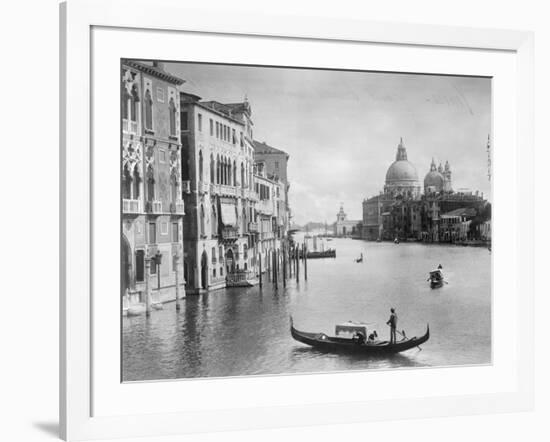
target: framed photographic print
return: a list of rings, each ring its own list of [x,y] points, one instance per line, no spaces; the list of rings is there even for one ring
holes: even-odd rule
[[[61,4],[62,92],[61,168],[62,172],[61,435],[68,440],[355,422],[380,419],[523,410],[532,407],[532,370],[533,234],[526,221],[533,212],[532,71],[532,35],[526,32],[468,29],[299,17],[245,16],[227,11],[198,12],[162,0],[130,12],[123,1],[72,1]]]

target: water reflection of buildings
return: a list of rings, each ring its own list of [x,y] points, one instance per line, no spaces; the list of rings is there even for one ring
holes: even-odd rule
[[[247,285],[256,283],[260,253],[264,263],[272,252],[279,249],[287,234],[290,211],[288,206],[287,153],[253,140],[252,108],[247,100],[237,103],[205,101],[182,90],[183,80],[167,72],[162,63],[125,60],[122,64],[122,293],[126,306],[146,301],[147,290],[157,302],[174,299],[177,285],[181,296],[234,285]]]
[[[408,159],[406,150],[402,138],[397,149],[396,159],[387,170],[384,189],[376,196],[363,200],[362,238],[369,240],[390,239],[412,239],[433,242],[450,242],[472,240],[490,240],[491,207],[481,194],[463,190],[455,192],[452,187],[452,175],[450,165],[447,161],[444,167],[440,164],[436,166],[434,159],[424,179],[424,192],[422,193],[420,184],[415,166]]]

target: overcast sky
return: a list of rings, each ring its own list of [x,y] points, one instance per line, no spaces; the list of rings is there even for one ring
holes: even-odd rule
[[[482,192],[489,198],[490,186],[487,176],[487,158],[486,145],[491,126],[491,79],[479,78],[319,70],[215,65],[187,63],[167,63],[164,69],[186,80],[183,90],[199,95],[202,99],[229,102],[242,101],[246,95],[252,108],[255,138],[289,153],[290,201],[296,223],[302,224],[308,221],[334,222],[341,201],[350,219],[361,219],[363,199],[377,194],[383,187],[387,169],[394,160],[399,140],[402,136],[409,159],[416,167],[421,185],[433,158],[439,163],[448,160],[451,166],[454,189],[465,188]]]

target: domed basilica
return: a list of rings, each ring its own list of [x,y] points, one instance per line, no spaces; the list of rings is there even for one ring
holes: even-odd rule
[[[407,151],[402,138],[397,147],[396,159],[388,168],[383,189],[379,195],[363,200],[362,238],[370,240],[393,239],[411,239],[427,241],[445,241],[463,237],[467,232],[466,224],[488,203],[478,193],[464,192],[454,192],[452,187],[450,163],[446,160],[444,168],[440,163],[437,167],[433,158],[428,172],[424,178],[422,189],[416,168],[412,162],[408,160]]]
[[[387,170],[384,189],[384,193],[391,198],[409,198],[416,199],[421,196],[421,189],[416,168],[413,163],[408,160],[406,148],[401,137],[397,150],[396,159]],[[437,168],[433,157],[430,170],[424,179],[424,193],[428,194],[433,193],[452,192],[450,166],[447,160],[444,170],[441,164]]]

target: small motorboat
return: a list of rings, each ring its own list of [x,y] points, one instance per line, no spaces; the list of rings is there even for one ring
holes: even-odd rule
[[[442,268],[437,268],[436,270],[430,271],[428,281],[430,282],[430,286],[432,289],[442,287],[445,282],[444,279],[441,269]]]
[[[407,338],[405,334],[401,332],[402,339],[394,343],[387,341],[375,339],[371,339],[368,334],[369,330],[375,331],[373,324],[363,323],[349,322],[342,324],[337,324],[335,332],[336,336],[330,336],[324,333],[315,333],[299,331],[293,325],[293,321],[291,316],[290,321],[290,329],[292,337],[297,341],[305,344],[322,351],[340,353],[350,353],[366,355],[394,354],[418,347],[429,339],[430,335],[429,324],[423,336],[417,337]],[[340,336],[347,333],[346,337]]]

